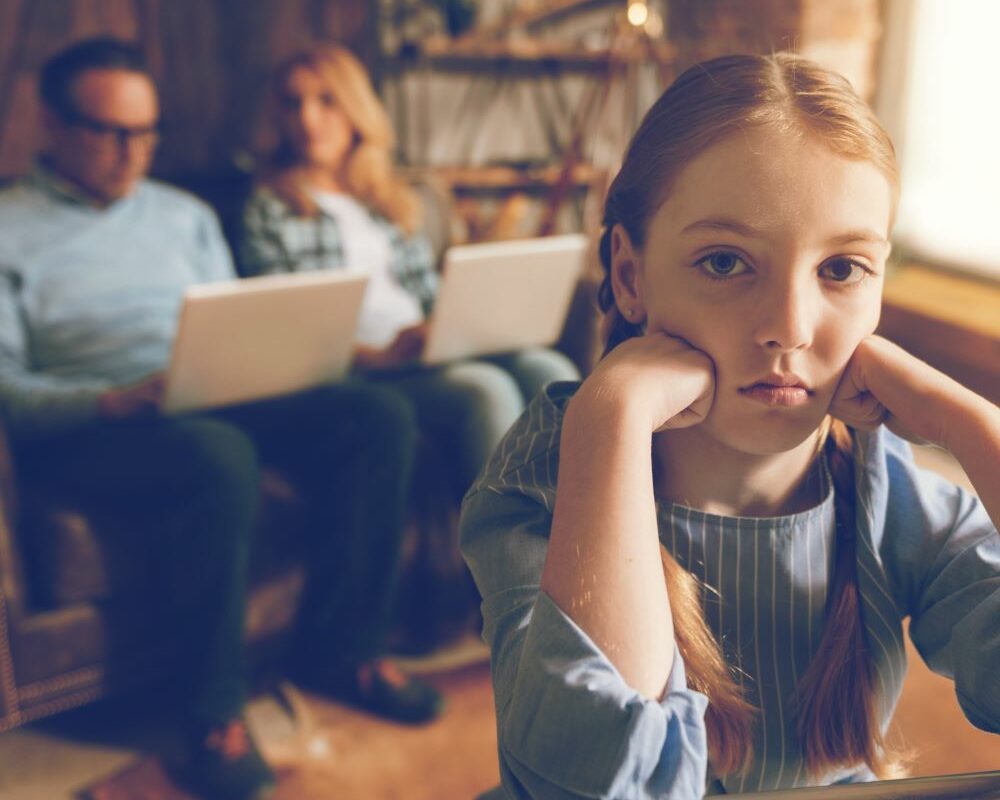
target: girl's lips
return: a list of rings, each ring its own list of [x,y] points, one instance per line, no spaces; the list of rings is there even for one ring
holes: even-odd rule
[[[758,383],[748,387],[742,388],[738,390],[741,395],[755,401],[769,406],[792,407],[803,405],[809,401],[811,393],[805,388],[801,386],[779,386],[763,383]]]

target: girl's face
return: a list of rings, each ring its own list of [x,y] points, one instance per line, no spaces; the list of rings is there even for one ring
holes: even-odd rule
[[[696,157],[679,174],[668,198],[651,219],[643,252],[635,252],[619,228],[612,267],[620,309],[630,300],[645,313],[647,329],[681,337],[710,356],[716,367],[716,391],[711,413],[700,427],[703,433],[738,451],[759,454],[785,452],[804,442],[820,425],[844,368],[858,344],[877,328],[893,198],[888,180],[873,164],[837,156],[817,138],[762,126],[727,138]]]
[[[290,72],[279,94],[279,127],[284,138],[292,147],[299,158],[306,164],[335,170],[340,168],[352,146],[354,131],[351,122],[322,77],[308,67],[297,67]]]

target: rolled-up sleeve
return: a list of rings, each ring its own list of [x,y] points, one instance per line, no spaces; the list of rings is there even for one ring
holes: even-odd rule
[[[890,461],[892,491],[886,530],[886,562],[906,612],[911,615],[910,634],[916,648],[931,669],[954,680],[958,700],[969,721],[984,730],[1000,734],[1000,602],[1000,536],[980,501],[972,494],[916,467],[904,456]]]
[[[705,792],[707,746],[704,719],[707,697],[687,688],[683,663],[678,652],[661,701],[647,700],[629,685],[590,637],[539,588],[551,519],[545,508],[529,497],[484,490],[471,494],[464,503],[461,526],[463,551],[483,595],[484,637],[491,650],[501,776],[508,797],[541,800],[569,800],[573,798],[698,798]]]

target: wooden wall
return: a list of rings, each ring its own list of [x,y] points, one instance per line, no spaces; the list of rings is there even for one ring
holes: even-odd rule
[[[870,101],[873,96],[879,42],[882,32],[882,0],[669,0],[668,35],[678,51],[678,71],[700,60],[729,53],[751,52],[762,53],[790,49],[846,76],[860,95]]]
[[[363,0],[0,0],[0,176],[15,175],[27,168],[38,145],[38,120],[35,84],[38,68],[50,55],[74,41],[94,35],[113,35],[139,42],[147,54],[160,87],[166,129],[155,171],[173,173],[209,168],[224,162],[251,142],[258,101],[271,66],[310,40],[332,40],[348,45],[370,65],[376,57],[376,3]]]

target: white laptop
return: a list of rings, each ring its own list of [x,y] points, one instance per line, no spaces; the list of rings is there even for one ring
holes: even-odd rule
[[[441,285],[431,318],[426,344],[420,360],[423,364],[438,364],[457,359],[512,351],[527,347],[552,345],[560,335],[584,262],[588,238],[579,234],[451,247],[446,253]]]
[[[353,356],[354,336],[368,276],[338,271],[320,271],[244,279],[192,286],[185,294],[168,372],[163,412],[172,413],[229,405],[282,395],[336,380],[349,369]]]

